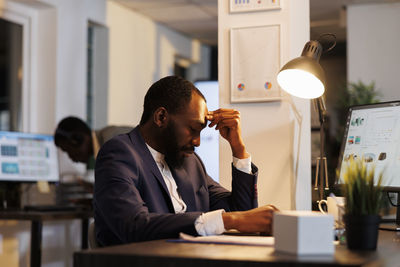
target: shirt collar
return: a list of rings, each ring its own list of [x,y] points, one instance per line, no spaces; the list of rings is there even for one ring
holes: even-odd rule
[[[157,151],[150,146],[146,143],[146,145],[148,148],[154,160],[158,163],[162,163],[164,160],[165,156],[161,153]]]

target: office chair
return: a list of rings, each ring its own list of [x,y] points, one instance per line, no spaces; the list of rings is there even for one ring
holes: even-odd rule
[[[95,223],[94,221],[90,223],[88,233],[89,249],[94,249],[100,247],[98,243],[97,244],[95,229]]]

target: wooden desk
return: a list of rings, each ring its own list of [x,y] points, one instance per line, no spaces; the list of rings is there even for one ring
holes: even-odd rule
[[[244,266],[318,266],[322,265],[331,266],[362,266],[369,264],[376,266],[399,266],[400,262],[400,233],[385,231],[380,231],[377,251],[367,252],[359,252],[349,251],[344,245],[338,245],[334,255],[330,256],[313,256],[301,257],[275,252],[273,247],[265,247],[234,245],[205,244],[185,243],[174,243],[163,240],[135,243],[125,245],[109,247],[83,251],[74,253],[74,267],[93,267],[116,266],[120,267],[143,266],[149,267],[156,266],[161,266],[165,267],[172,266],[206,267],[223,266],[235,267]]]
[[[81,234],[82,241],[81,245],[82,249],[88,249],[88,226],[89,218],[93,217],[93,211],[48,211],[44,212],[32,211],[0,211],[0,220],[31,220],[31,240],[30,263],[30,267],[40,267],[41,263],[41,251],[42,233],[43,221],[65,220],[76,219],[82,219],[82,236]]]

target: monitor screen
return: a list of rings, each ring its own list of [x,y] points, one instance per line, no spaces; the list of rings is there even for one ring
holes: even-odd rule
[[[59,180],[57,149],[54,143],[53,136],[50,135],[0,131],[0,167],[1,165],[0,181],[32,182],[41,180],[53,182]]]
[[[343,183],[343,172],[347,161],[352,158],[362,158],[364,162],[375,166],[375,181],[380,173],[384,170],[383,185],[388,188],[396,187],[400,188],[400,101],[389,102],[351,107],[348,114],[339,162],[339,183]]]

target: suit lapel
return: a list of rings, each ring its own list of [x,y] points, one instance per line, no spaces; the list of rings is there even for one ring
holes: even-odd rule
[[[169,192],[162,176],[154,159],[146,145],[144,140],[141,135],[139,131],[139,127],[137,127],[129,133],[130,137],[131,140],[135,149],[139,151],[142,157],[142,162],[146,169],[150,170],[153,175],[157,180],[167,197],[168,205],[171,211],[173,211],[174,210]]]
[[[184,168],[176,169],[172,169],[170,168],[173,176],[177,184],[178,190],[183,200],[187,206],[187,210],[188,212],[192,211],[196,211],[195,199],[194,194],[193,186],[191,182],[190,178]]]

